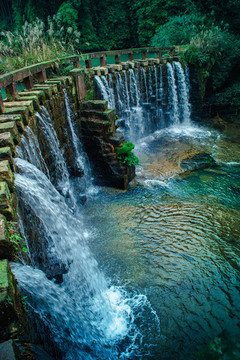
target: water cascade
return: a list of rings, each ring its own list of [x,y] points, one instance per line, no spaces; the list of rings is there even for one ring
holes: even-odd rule
[[[173,66],[169,63],[162,65],[149,66],[147,70],[145,68],[125,70],[114,74],[116,81],[107,82],[106,78],[102,75],[101,79],[97,76],[95,77],[97,88],[100,94],[99,97],[109,101],[109,109],[113,103],[111,94],[115,94],[115,101],[117,113],[119,117],[120,130],[128,140],[137,141],[143,137],[163,128],[171,126],[187,126],[190,124],[191,108],[189,101],[189,92],[190,86],[189,82],[188,69],[184,70],[181,64],[175,61]],[[109,87],[112,90],[110,95]]]
[[[67,167],[67,165],[60,148],[60,144],[49,113],[45,107],[41,107],[41,112],[36,114],[36,118],[38,122],[39,128],[41,129],[44,136],[44,140],[47,144],[48,149],[49,153],[49,164],[51,164],[49,169],[51,180],[55,185],[58,191],[65,196],[69,195],[70,186],[69,177],[69,173]]]
[[[170,116],[170,121],[171,125],[178,125],[180,124],[179,117],[178,101],[177,92],[177,88],[175,79],[174,72],[172,65],[168,62],[167,64],[168,84],[168,95],[169,93],[168,100],[168,109]]]
[[[130,338],[136,336],[133,322],[134,316],[131,306],[142,306],[147,300],[141,296],[134,299],[125,299],[118,288],[108,285],[108,281],[99,270],[96,261],[92,255],[87,244],[87,239],[90,235],[83,222],[81,217],[77,219],[72,213],[65,202],[63,197],[55,188],[44,174],[33,165],[21,159],[16,159],[17,172],[15,183],[18,195],[21,202],[21,212],[25,207],[37,218],[45,246],[45,265],[64,267],[65,271],[60,285],[47,278],[45,273],[41,271],[42,265],[38,262],[39,254],[36,254],[37,248],[30,245],[35,267],[16,264],[13,268],[24,294],[29,297],[27,301],[41,319],[51,330],[54,336],[54,340],[62,351],[66,359],[92,359],[97,357],[103,359],[115,359],[118,354],[117,344],[124,338],[129,336],[129,346],[122,351],[131,352],[132,342]],[[23,227],[28,227],[28,219],[24,216],[25,222]]]
[[[186,80],[185,74],[183,69],[180,63],[178,62],[174,62],[174,67],[177,75],[178,87],[177,86],[178,94],[178,98],[179,116],[182,122],[188,125],[190,124],[191,106],[189,102],[189,94],[188,83]]]

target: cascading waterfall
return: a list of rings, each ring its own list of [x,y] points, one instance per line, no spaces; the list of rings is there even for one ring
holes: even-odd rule
[[[178,94],[178,99],[179,115],[182,123],[186,124],[184,125],[188,125],[190,124],[191,106],[189,102],[189,93],[188,86],[184,72],[183,68],[179,62],[174,62],[174,67],[177,75],[178,87],[177,86]]]
[[[191,106],[189,100],[189,92],[190,86],[187,66],[183,69],[181,63],[176,61],[172,64],[168,62],[166,65],[167,72],[163,71],[164,65],[154,66],[150,67],[146,70],[145,68],[124,70],[125,71],[115,73],[116,81],[115,98],[116,109],[119,117],[120,131],[123,132],[126,139],[136,141],[152,133],[157,130],[172,126],[177,127],[189,126],[191,121]],[[113,103],[109,95],[108,87],[106,85],[106,80],[103,75],[101,80],[99,77],[96,82],[101,94],[101,98],[108,99],[110,105]],[[111,81],[111,87],[115,84]]]
[[[41,107],[41,112],[36,114],[36,119],[38,120],[38,124],[44,134],[44,138],[47,143],[50,150],[51,161],[53,165],[52,169],[49,169],[51,179],[54,183],[58,191],[65,196],[69,195],[70,188],[69,173],[67,167],[66,162],[60,149],[60,144],[55,130],[52,124],[52,121],[49,113],[45,107]]]
[[[109,78],[108,83],[110,95],[110,101],[109,108],[115,108],[115,103],[114,90],[112,76],[113,75],[109,74]]]
[[[15,183],[17,192],[22,204],[35,214],[41,227],[47,235],[45,239],[47,249],[46,256],[48,262],[60,262],[66,269],[61,285],[47,278],[43,271],[39,270],[39,264],[35,263],[35,268],[18,264],[13,265],[13,270],[27,299],[28,304],[45,324],[52,331],[54,340],[63,353],[65,359],[115,359],[119,354],[121,360],[127,358],[131,353],[140,337],[134,324],[134,307],[140,312],[142,306],[147,304],[146,297],[138,295],[133,298],[126,298],[120,289],[109,285],[107,280],[99,269],[96,261],[92,255],[87,244],[87,239],[90,234],[84,227],[83,219],[74,217],[61,194],[60,194],[45,175],[33,165],[21,159],[16,159],[16,165],[19,173],[15,175]],[[117,352],[122,340],[128,338],[128,345],[122,348],[122,356]],[[29,226],[29,220],[25,218],[24,226]]]
[[[49,179],[51,177],[50,176],[48,168],[44,159],[41,152],[38,140],[36,136],[33,132],[30,127],[26,127],[22,136],[21,137],[21,142],[20,146],[17,147],[17,154],[19,158],[24,159],[36,166],[37,168],[46,174]]]
[[[169,93],[168,100],[168,108],[170,115],[170,119],[171,125],[178,125],[180,124],[179,117],[178,101],[177,92],[177,88],[173,69],[172,65],[168,62],[167,64],[168,84],[168,95]]]

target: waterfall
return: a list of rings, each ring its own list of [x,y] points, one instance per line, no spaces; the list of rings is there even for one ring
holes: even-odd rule
[[[146,76],[145,72],[143,68],[141,68],[141,75],[145,90],[145,95],[144,97],[147,103],[149,102],[148,94],[148,90]]]
[[[23,159],[26,160],[34,165],[40,170],[44,172],[47,176],[49,179],[50,177],[49,170],[43,157],[42,154],[37,137],[36,136],[33,132],[30,127],[26,127],[21,137],[21,142],[20,146],[17,147],[17,153],[18,157]]]
[[[157,130],[173,126],[178,127],[182,125],[186,126],[190,124],[191,120],[191,106],[189,100],[189,76],[187,67],[185,67],[185,73],[179,61],[172,64],[168,62],[166,65],[166,72],[164,65],[155,65],[146,69],[142,67],[139,69],[130,69],[115,73],[116,79],[114,83],[110,75],[108,83],[105,77],[98,78],[97,83],[101,98],[108,99],[109,104],[115,104],[117,113],[119,117],[118,123],[120,127],[119,131],[122,132],[127,140],[135,142]],[[109,99],[115,95],[115,101]]]
[[[139,92],[138,88],[137,83],[134,72],[132,69],[129,69],[130,83],[130,92],[131,106],[139,106],[140,104]]]
[[[178,91],[178,95],[179,103],[178,101],[179,115],[182,123],[186,124],[184,125],[188,125],[190,124],[191,106],[189,102],[189,90],[188,90],[186,78],[182,67],[180,63],[178,62],[174,62],[174,69],[175,67],[178,83],[178,88],[177,86]]]
[[[95,82],[97,85],[97,87],[100,91],[101,95],[103,99],[109,102],[110,100],[109,95],[107,91],[105,86],[102,81],[98,75],[96,75],[95,78]]]
[[[66,89],[63,90],[64,94],[65,104],[66,107],[67,119],[69,126],[71,134],[75,158],[75,162],[77,169],[78,172],[83,172],[84,168],[84,158],[82,154],[83,153],[81,144],[79,138],[76,134],[73,121],[75,120],[75,116],[71,108],[70,101],[68,97]]]
[[[148,70],[148,91],[150,103],[152,100],[153,93],[152,84],[152,75],[151,66]]]
[[[65,196],[69,195],[70,186],[69,177],[69,173],[67,167],[66,162],[60,149],[60,144],[55,130],[52,124],[52,121],[50,115],[45,107],[41,107],[41,112],[36,114],[36,119],[38,120],[38,124],[42,131],[44,135],[44,139],[47,144],[50,151],[49,156],[50,162],[52,163],[48,166],[50,174],[51,180],[55,185],[58,191]]]
[[[170,119],[171,125],[179,125],[180,121],[179,120],[179,112],[178,105],[177,88],[174,73],[172,65],[168,62],[167,65],[168,85],[168,108],[170,115]]]
[[[108,87],[109,87],[110,97],[110,101],[109,108],[115,108],[115,104],[114,89],[113,83],[112,76],[113,75],[109,74]]]
[[[127,75],[126,70],[123,71],[123,75],[124,91],[124,95],[126,106],[126,108],[129,112],[130,108],[130,103],[129,92],[128,88]]]
[[[15,174],[15,182],[16,190],[20,200],[22,213],[26,207],[26,214],[34,214],[38,222],[42,237],[40,241],[45,244],[44,258],[45,268],[39,261],[42,255],[35,249],[36,243],[30,247],[35,267],[18,264],[13,264],[12,269],[19,282],[20,287],[24,295],[27,296],[26,301],[29,306],[50,330],[54,341],[63,354],[64,359],[72,360],[81,359],[124,359],[131,358],[132,354],[137,355],[137,348],[141,340],[141,335],[134,322],[145,306],[149,306],[146,297],[142,295],[131,297],[118,288],[110,285],[102,272],[98,269],[98,265],[88,246],[88,238],[90,234],[84,225],[83,218],[74,216],[65,202],[63,197],[54,187],[47,177],[33,165],[21,159],[16,159],[16,166],[19,173]],[[64,270],[59,284],[47,277],[45,267],[58,266]],[[30,218],[23,216],[25,233],[27,233],[32,224],[33,215]]]

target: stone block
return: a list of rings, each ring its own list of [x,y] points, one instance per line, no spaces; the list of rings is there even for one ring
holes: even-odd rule
[[[9,161],[10,166],[13,171],[15,170],[12,154],[12,150],[11,148],[7,146],[8,147],[4,147],[0,148],[0,161],[5,160]]]
[[[101,76],[101,69],[99,68],[92,68],[92,70],[93,70],[95,75]]]
[[[13,191],[14,189],[14,176],[13,174],[8,160],[2,160],[4,161],[0,161],[0,181],[6,181],[10,190]]]
[[[46,84],[47,85],[39,84],[35,84],[32,90],[33,91],[37,91],[41,90],[44,91],[46,99],[50,99],[53,94],[53,87]]]
[[[25,90],[22,91],[17,95],[22,96],[37,96],[40,102],[44,101],[46,97],[45,94],[46,93],[42,90],[34,90],[32,89],[31,91]]]
[[[0,133],[0,148],[3,147],[9,147],[11,148],[13,153],[15,153],[15,146],[13,141],[13,137],[10,132],[3,132],[5,133]]]
[[[34,115],[34,111],[33,100],[22,100],[20,101],[4,102],[5,108],[6,109],[16,108],[21,107],[28,107],[30,114]]]
[[[6,225],[6,221],[5,217],[1,214],[0,215],[0,260],[3,259],[13,260],[13,256],[14,250],[13,252],[13,247],[9,239],[9,234]]]
[[[139,60],[135,60],[135,65],[137,63],[141,65],[139,66],[147,67],[148,65],[148,60],[143,60],[137,59]]]
[[[28,123],[30,119],[30,115],[28,107],[24,106],[19,107],[7,108],[5,108],[3,114],[6,115],[14,115],[21,114],[23,118],[23,121],[25,125],[28,125]]]
[[[35,95],[21,94],[23,93],[19,94],[18,98],[16,99],[19,101],[25,101],[30,100],[28,101],[33,101],[33,106],[34,110],[38,111],[40,107],[40,102],[39,98]]]
[[[14,142],[18,143],[19,141],[19,135],[16,123],[15,121],[10,121],[8,122],[0,123],[0,134],[3,133],[10,132],[12,134]]]
[[[85,110],[92,110],[90,109],[103,111],[107,110],[108,102],[105,100],[89,100],[91,101],[86,101],[82,103],[82,109]]]
[[[15,216],[15,213],[12,207],[12,199],[8,186],[6,182],[0,182],[0,212],[4,215],[5,215],[8,221],[13,220]]]
[[[10,115],[0,115],[0,123],[5,123],[11,121],[15,121],[18,129],[21,133],[24,129],[23,116],[20,114],[14,115],[8,114]]]
[[[108,73],[108,68],[104,67],[102,67],[100,68],[101,74],[102,75],[107,75]]]
[[[112,64],[108,66],[109,73],[112,73],[116,71],[121,71],[123,69],[122,64]]]
[[[135,68],[135,63],[132,61],[128,61],[127,64],[130,66],[128,67],[132,69]]]

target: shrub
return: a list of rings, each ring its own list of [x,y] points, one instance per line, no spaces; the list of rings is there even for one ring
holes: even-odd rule
[[[137,165],[139,164],[139,160],[135,154],[131,151],[134,149],[134,144],[130,142],[129,142],[122,143],[122,146],[116,149],[117,157],[121,162],[130,166],[133,165]]]
[[[48,17],[48,25],[46,27],[43,21],[37,18],[34,22],[30,23],[26,21],[22,28],[13,32],[7,31],[2,31],[0,34],[1,38],[0,45],[0,73],[8,72],[15,69],[30,65],[35,63],[53,59],[70,54],[76,53],[76,48],[79,41],[80,33],[72,28],[71,27],[65,28],[62,24],[61,16],[58,14],[52,18]]]
[[[177,45],[188,44],[192,38],[200,31],[202,27],[204,22],[206,21],[206,17],[200,14],[192,14],[188,15],[178,16],[170,18],[168,22],[161,26],[157,29],[155,34],[151,41],[151,46],[168,46]]]
[[[200,33],[193,37],[190,43],[189,47],[184,56],[186,61],[192,64],[197,64],[203,71],[203,76],[209,79],[213,89],[215,90],[221,87],[227,79],[231,71],[238,61],[240,53],[240,41],[226,29],[226,27],[222,28],[214,25],[209,28],[205,28],[200,31]]]

